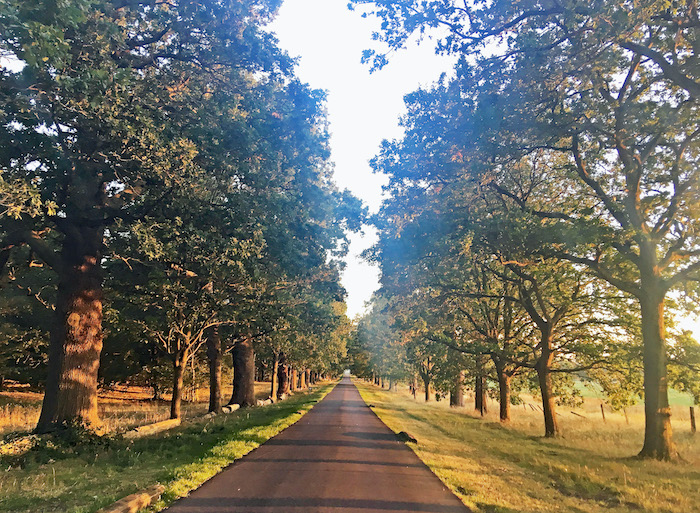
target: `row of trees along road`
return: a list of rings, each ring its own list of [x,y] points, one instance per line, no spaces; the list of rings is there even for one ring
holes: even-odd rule
[[[345,249],[345,230],[358,228],[363,212],[357,199],[336,190],[331,181],[322,93],[310,89],[295,78],[292,60],[277,47],[275,38],[263,29],[281,3],[276,0],[173,1],[139,0],[73,0],[61,3],[43,0],[7,0],[0,5],[0,163],[2,303],[4,360],[29,368],[45,368],[48,374],[38,431],[45,432],[66,424],[98,425],[97,392],[99,377],[158,375],[164,359],[170,362],[173,394],[172,417],[179,416],[184,370],[200,348],[206,346],[211,375],[212,411],[219,407],[222,353],[233,352],[234,404],[253,405],[254,349],[280,365],[281,374],[291,367],[325,372],[342,356],[347,321],[342,304],[344,292],[339,284],[339,260]],[[99,372],[104,342],[107,359]]]
[[[390,176],[389,197],[376,221],[382,235],[372,255],[382,264],[382,285],[404,330],[462,352],[490,356],[502,385],[523,369],[534,368],[542,396],[547,436],[557,434],[551,374],[618,366],[619,360],[642,367],[646,425],[641,456],[665,459],[678,457],[671,430],[668,386],[676,367],[669,368],[669,352],[679,358],[670,363],[682,365],[698,344],[666,330],[673,317],[668,301],[683,309],[696,303],[700,267],[698,182],[700,74],[697,43],[700,38],[700,20],[695,0],[671,2],[549,1],[540,2],[424,0],[353,0],[353,4],[377,14],[384,22],[376,38],[386,46],[366,53],[366,59],[381,68],[388,53],[429,32],[438,52],[457,56],[453,77],[408,96],[404,139],[385,143],[373,165]],[[688,378],[698,387],[697,361]]]

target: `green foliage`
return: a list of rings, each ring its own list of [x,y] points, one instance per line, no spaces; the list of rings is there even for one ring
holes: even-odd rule
[[[4,240],[0,254],[0,268],[16,267],[20,248],[32,248],[30,262],[41,261],[48,274],[16,272],[17,283],[68,304],[55,305],[59,316],[72,306],[59,289],[71,281],[65,246],[100,264],[105,286],[106,357],[101,376],[106,382],[137,377],[155,384],[163,377],[163,355],[189,357],[202,345],[207,328],[220,325],[230,343],[243,337],[286,345],[297,362],[325,369],[337,364],[344,352],[344,313],[337,307],[345,295],[340,283],[340,260],[347,248],[346,231],[359,228],[364,214],[359,200],[332,184],[323,94],[296,79],[292,62],[265,28],[279,6],[279,0],[180,1],[170,4],[108,0],[9,0],[0,4],[0,100],[0,236]],[[53,325],[52,341],[62,344],[65,319],[45,323],[29,338],[45,337],[48,326]],[[8,328],[27,340],[27,327],[6,316]],[[95,276],[94,295],[102,297],[102,276]],[[31,344],[25,339],[11,347]],[[37,289],[33,280],[46,280]]]

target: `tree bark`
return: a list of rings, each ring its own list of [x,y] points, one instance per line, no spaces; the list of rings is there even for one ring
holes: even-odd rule
[[[296,369],[292,367],[290,374],[290,391],[293,392],[297,390],[298,380],[298,374]]]
[[[538,381],[542,398],[543,409],[545,428],[545,437],[555,437],[561,435],[556,416],[556,410],[551,381],[551,366],[554,355],[551,349],[552,345],[552,337],[550,331],[545,330],[541,336],[541,354],[535,366],[538,377]]]
[[[483,416],[487,413],[486,394],[485,378],[482,374],[478,374],[475,379],[475,410],[480,412],[480,415]]]
[[[643,348],[645,407],[645,433],[643,447],[639,456],[667,460],[677,459],[678,455],[677,449],[673,441],[671,424],[670,420],[671,414],[668,398],[667,377],[667,355],[665,339],[664,312],[664,297],[665,293],[655,279],[651,276],[644,276],[650,273],[642,273],[642,292],[640,298]]]
[[[222,362],[221,341],[217,325],[209,329],[207,335],[207,354],[209,366],[209,412],[219,412],[221,408],[221,390]]]
[[[277,399],[278,377],[280,357],[278,352],[274,352],[273,357],[273,363],[271,373],[271,379],[270,398],[274,403]]]
[[[173,386],[171,402],[170,417],[172,419],[177,419],[181,418],[181,408],[183,388],[184,379],[184,375],[188,357],[187,351],[182,350],[173,355]]]
[[[424,383],[425,395],[425,402],[429,402],[430,398],[430,384],[431,382],[430,377],[427,373],[422,376],[422,378]]]
[[[460,372],[456,374],[452,388],[450,391],[450,407],[464,407],[464,371],[460,371]]]
[[[306,370],[303,370],[299,372],[299,389],[302,390],[306,388],[307,387],[306,382]]]
[[[505,371],[504,364],[495,362],[496,370],[498,378],[499,388],[499,417],[501,422],[506,423],[510,421],[511,401],[511,380],[512,376],[508,375]]]
[[[66,223],[67,227],[58,266],[56,270],[59,278],[54,321],[50,334],[48,372],[42,408],[36,431],[41,433],[50,431],[63,423],[76,423],[92,429],[100,425],[97,405],[98,369],[103,342],[102,319],[102,287],[101,260],[104,226],[90,227],[70,225]]]
[[[286,398],[289,394],[289,368],[286,362],[286,357],[284,353],[281,353],[279,358],[278,375],[278,380],[277,399],[282,400]]]
[[[233,392],[229,404],[237,404],[243,407],[250,407],[256,405],[255,394],[255,361],[253,345],[251,339],[245,339],[237,341],[232,349],[234,374],[233,375]]]

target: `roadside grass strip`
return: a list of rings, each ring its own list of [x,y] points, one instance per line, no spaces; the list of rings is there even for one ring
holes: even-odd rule
[[[381,419],[395,432],[405,431],[416,437],[417,443],[407,444],[460,499],[475,513],[603,513],[628,513],[634,511],[661,513],[687,513],[698,510],[700,502],[700,437],[694,437],[688,433],[677,433],[676,438],[685,462],[673,463],[637,459],[632,455],[641,448],[642,426],[627,426],[623,429],[600,421],[593,429],[582,421],[582,428],[565,430],[562,438],[546,439],[541,436],[540,425],[530,429],[531,421],[504,426],[490,419],[482,419],[468,414],[469,408],[450,409],[444,402],[425,404],[399,392],[390,392],[360,381],[355,381],[363,398]]]
[[[6,455],[0,457],[0,512],[50,513],[55,512],[92,513],[126,496],[159,483],[166,487],[161,499],[152,505],[149,511],[158,511],[195,489],[229,465],[297,421],[334,387],[335,383],[319,384],[313,391],[298,393],[282,402],[262,407],[239,410],[234,413],[190,420],[167,432],[132,440],[121,437],[98,437],[73,444],[43,440],[21,456]]]

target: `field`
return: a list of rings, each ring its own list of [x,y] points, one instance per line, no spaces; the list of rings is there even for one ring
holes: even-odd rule
[[[498,422],[497,402],[489,402],[490,411],[483,419],[474,413],[470,403],[465,408],[451,409],[446,401],[425,403],[412,398],[404,388],[390,392],[360,381],[356,381],[363,397],[386,424],[396,432],[406,431],[417,439],[418,444],[409,444],[422,460],[475,512],[492,513],[568,512],[585,513],[627,513],[632,511],[686,513],[700,510],[700,435],[690,435],[688,407],[683,405],[674,405],[672,419],[675,438],[685,462],[677,463],[638,460],[633,457],[641,448],[643,433],[642,407],[638,405],[628,409],[627,416],[606,410],[603,422],[599,399],[587,397],[581,409],[561,408],[558,416],[564,436],[557,439],[544,439],[541,414],[533,398],[527,398],[523,405],[513,407],[513,421],[505,427]]]
[[[100,390],[98,405],[105,432],[112,433],[122,431],[141,425],[168,419],[170,410],[169,397],[157,400],[151,400],[151,389],[144,387],[117,385],[108,389]],[[12,432],[27,432],[34,428],[39,417],[43,395],[32,391],[20,385],[10,385],[6,391],[0,392],[0,436]],[[200,389],[196,395],[196,401],[183,401],[182,407],[184,419],[206,413],[208,406],[208,389]],[[264,399],[269,396],[270,386],[269,382],[256,382],[255,389],[257,399]],[[231,394],[232,385],[223,387],[222,397],[225,404]]]
[[[20,456],[0,456],[3,472],[0,472],[0,512],[49,513],[58,512],[81,513],[93,512],[125,496],[157,483],[165,484],[166,490],[163,499],[152,508],[158,510],[197,487],[228,465],[299,419],[332,388],[332,383],[323,383],[310,392],[298,393],[280,403],[260,408],[247,409],[209,419],[199,418],[184,422],[182,426],[162,434],[135,440],[94,437],[80,440],[79,444],[62,441],[43,440],[37,447]]]

